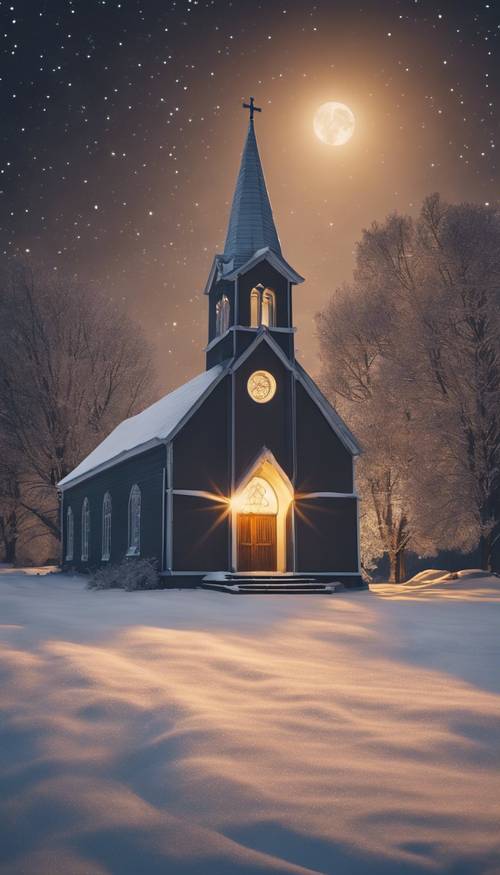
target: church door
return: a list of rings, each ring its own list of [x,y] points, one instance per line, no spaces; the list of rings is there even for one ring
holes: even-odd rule
[[[276,571],[277,563],[277,516],[272,514],[238,514],[238,571]]]

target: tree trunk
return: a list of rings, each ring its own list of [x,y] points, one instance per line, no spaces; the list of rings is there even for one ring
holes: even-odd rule
[[[399,550],[394,552],[390,552],[389,555],[390,569],[389,582],[398,584],[403,582],[406,576],[406,559],[405,548],[403,547]]]
[[[492,534],[490,531],[487,535],[481,534],[479,545],[480,561],[480,566],[482,570],[488,571],[492,571]]]
[[[398,553],[396,559],[396,583],[402,583],[406,578],[406,552],[403,547]]]
[[[5,540],[4,545],[4,550],[5,560],[7,564],[15,564],[16,558],[16,551],[17,537],[13,537]]]

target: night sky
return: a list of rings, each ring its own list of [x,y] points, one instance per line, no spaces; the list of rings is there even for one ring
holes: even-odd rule
[[[12,0],[0,3],[2,45],[0,183],[0,246],[3,253],[20,252],[93,281],[140,322],[158,353],[160,389],[171,389],[204,368],[203,348],[206,341],[206,300],[202,293],[214,254],[221,251],[248,118],[240,104],[252,94],[264,111],[256,117],[256,130],[268,187],[285,258],[307,279],[295,292],[298,356],[314,375],[318,369],[313,316],[352,269],[354,245],[364,227],[395,209],[415,213],[424,195],[439,190],[446,199],[498,204],[497,138],[500,91],[500,6],[494,2],[331,2],[203,2],[136,0]],[[325,100],[338,100],[351,106],[357,121],[354,137],[343,147],[326,146],[313,136],[313,112]]]

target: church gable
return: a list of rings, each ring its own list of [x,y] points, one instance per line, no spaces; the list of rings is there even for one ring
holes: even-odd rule
[[[284,356],[272,346],[265,335],[242,356],[234,369],[234,443],[235,447],[234,476],[237,481],[265,445],[270,450],[289,477],[293,477],[293,421],[291,416],[292,406],[292,380],[290,364],[285,364]]]

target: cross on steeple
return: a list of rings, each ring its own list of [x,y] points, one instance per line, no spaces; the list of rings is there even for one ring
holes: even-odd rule
[[[248,103],[244,103],[242,104],[243,108],[246,108],[250,110],[250,121],[253,121],[253,116],[255,111],[260,112],[262,111],[262,109],[254,105],[254,97],[250,97],[250,102]]]

